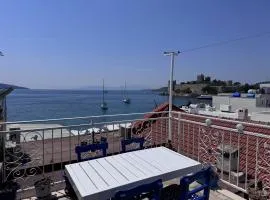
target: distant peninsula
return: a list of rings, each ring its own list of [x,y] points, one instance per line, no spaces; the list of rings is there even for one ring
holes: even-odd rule
[[[259,85],[262,83],[269,83],[269,81],[252,84],[248,84],[248,83],[243,84],[239,82],[234,82],[231,80],[216,80],[218,79],[211,80],[211,76],[205,76],[204,74],[200,74],[198,75],[197,76],[197,80],[177,83],[175,79],[172,83],[172,89],[173,93],[171,93],[175,96],[191,96],[193,97],[201,95],[216,95],[219,93],[235,93],[233,92],[247,93],[249,89],[258,90],[260,89]],[[168,80],[168,86],[165,86],[161,88],[153,90],[154,91],[159,93],[160,95],[165,96],[169,95],[169,89],[168,87],[170,83]]]
[[[10,88],[17,89],[30,89],[25,87],[14,85],[2,83],[0,83],[0,89],[6,89],[12,87]]]

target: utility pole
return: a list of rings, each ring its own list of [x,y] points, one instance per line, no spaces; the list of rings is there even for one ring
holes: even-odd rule
[[[170,82],[169,99],[169,130],[168,141],[171,142],[172,138],[172,99],[173,97],[172,98],[173,93],[172,95],[173,89],[172,91],[173,84],[173,80],[174,64],[174,57],[176,56],[181,52],[179,51],[170,51],[162,53],[166,56],[171,56],[171,61],[170,78]]]

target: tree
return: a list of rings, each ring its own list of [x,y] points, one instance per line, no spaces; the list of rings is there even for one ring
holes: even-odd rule
[[[236,92],[235,87],[229,86],[222,86],[221,89],[222,92],[227,93],[231,93]]]
[[[180,89],[176,89],[175,92],[176,93],[180,93],[182,91]]]
[[[211,82],[215,85],[217,84],[217,80],[215,79]]]
[[[239,92],[242,92],[247,93],[250,88],[249,83],[248,85],[247,83],[243,85],[238,88]]]
[[[213,86],[226,86],[226,82],[224,81],[214,79],[211,84]]]
[[[255,89],[256,90],[260,89],[260,86],[257,82],[256,84],[250,85],[250,89]]]
[[[202,92],[208,94],[217,94],[218,92],[216,87],[208,86],[204,86],[206,87],[202,88]]]
[[[215,87],[216,86],[226,86],[226,82],[224,81],[218,80],[217,79]]]
[[[206,76],[204,81],[207,83],[210,83],[211,81],[211,77],[210,76]]]
[[[192,93],[191,89],[188,87],[184,89],[183,88],[182,92],[188,94]]]
[[[239,82],[234,82],[233,85],[236,86],[240,86],[242,84]]]

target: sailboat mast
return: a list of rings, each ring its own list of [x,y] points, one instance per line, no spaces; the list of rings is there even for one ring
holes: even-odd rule
[[[126,85],[126,80],[125,82],[124,95],[125,98],[127,98]]]
[[[126,82],[125,80],[125,84],[123,92],[123,102],[127,104],[130,104],[130,99],[128,97],[126,87]]]
[[[103,100],[102,98],[103,101],[102,102],[104,103],[104,78],[103,81]]]

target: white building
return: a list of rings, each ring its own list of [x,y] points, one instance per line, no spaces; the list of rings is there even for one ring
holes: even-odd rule
[[[270,94],[270,83],[266,83],[264,84],[260,84],[260,89],[264,89],[265,93],[266,94]]]
[[[247,97],[247,94],[242,94],[241,97],[234,97],[233,98],[231,94],[220,96],[213,96],[212,100],[212,104],[217,110],[221,110],[221,106],[224,105],[230,105],[230,112],[234,113],[238,111],[239,108],[242,108],[247,109],[251,120],[258,121],[270,122],[270,84],[261,84],[259,88],[264,90],[264,94],[258,94],[253,98]]]

